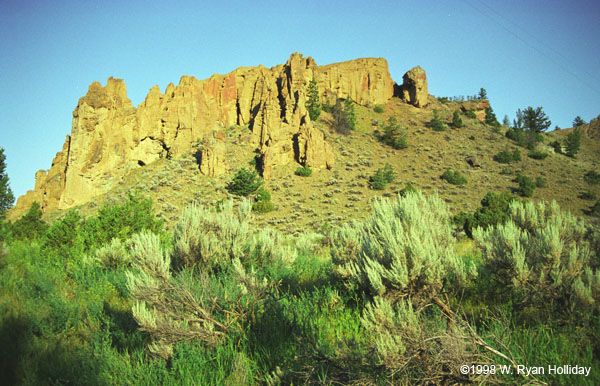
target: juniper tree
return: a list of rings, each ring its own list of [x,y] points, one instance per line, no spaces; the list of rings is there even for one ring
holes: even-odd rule
[[[6,157],[4,154],[4,148],[0,147],[0,220],[4,219],[6,212],[13,204],[14,200],[14,196],[12,191],[9,185],[9,178],[6,172],[6,162],[5,164]]]
[[[575,158],[576,154],[579,152],[581,144],[581,130],[579,127],[575,127],[572,132],[568,134],[565,143],[566,150],[566,154],[570,157]]]
[[[464,125],[460,116],[459,112],[456,109],[453,114],[452,126],[456,128],[460,128],[464,126]]]
[[[308,97],[306,105],[310,117],[312,121],[316,121],[319,117],[322,110],[318,88],[318,84],[314,78],[309,82],[307,94]]]

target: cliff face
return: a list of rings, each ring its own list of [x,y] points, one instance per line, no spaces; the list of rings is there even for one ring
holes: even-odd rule
[[[175,157],[193,149],[191,144],[199,138],[212,138],[208,147],[202,151],[200,172],[211,175],[227,173],[224,145],[218,134],[231,125],[248,125],[253,142],[262,158],[263,176],[269,179],[273,168],[295,160],[316,169],[333,167],[335,159],[324,133],[312,125],[305,106],[307,85],[312,78],[316,79],[322,99],[332,101],[337,97],[351,97],[357,104],[383,104],[393,95],[394,87],[385,59],[366,58],[318,67],[314,61],[295,52],[286,63],[269,69],[262,66],[239,68],[226,75],[214,75],[205,81],[183,75],[177,87],[170,83],[163,94],[157,85],[151,89],[144,101],[136,109],[127,96],[126,87],[122,80],[109,78],[105,87],[95,81],[74,110],[71,135],[67,137],[62,150],[56,156],[49,171],[37,171],[35,189],[20,197],[10,216],[16,218],[27,210],[33,201],[38,201],[44,210],[65,209],[85,203],[106,192],[120,180],[128,168],[142,166],[163,157]]]

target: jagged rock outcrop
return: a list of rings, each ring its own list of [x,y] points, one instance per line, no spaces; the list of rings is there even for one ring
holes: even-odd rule
[[[419,66],[417,66],[405,73],[403,77],[403,83],[401,87],[402,95],[401,95],[404,101],[417,107],[424,107],[428,102],[428,88],[426,74],[424,70]]]
[[[312,124],[305,106],[307,84],[313,77],[318,84],[322,99],[333,101],[337,97],[349,97],[357,103],[365,105],[384,104],[393,95],[394,83],[390,77],[385,59],[366,58],[318,67],[313,59],[294,52],[286,63],[269,69],[263,66],[239,68],[226,75],[214,75],[208,79],[200,80],[190,76],[182,76],[177,87],[170,83],[162,94],[158,86],[152,87],[145,99],[136,109],[128,98],[125,83],[119,79],[109,78],[105,87],[95,81],[73,111],[72,131],[48,172],[41,171],[36,174],[36,188],[20,198],[12,214],[13,218],[25,212],[33,201],[39,201],[43,210],[65,209],[85,203],[110,190],[125,174],[127,169],[146,165],[160,158],[175,157],[194,150],[192,145],[198,138],[212,138],[199,153],[201,173],[213,176],[228,172],[225,143],[212,133],[226,130],[231,125],[247,126],[254,146],[262,157],[263,176],[268,179],[275,167],[294,161],[306,164],[315,169],[333,167],[335,158],[323,132]]]

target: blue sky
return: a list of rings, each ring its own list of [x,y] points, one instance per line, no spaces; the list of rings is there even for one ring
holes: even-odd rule
[[[507,113],[512,120],[517,108],[542,106],[555,126],[570,127],[574,117],[580,114],[587,122],[600,114],[600,6],[596,1],[514,0],[384,1],[217,1],[27,1],[1,0],[0,8],[0,146],[5,148],[8,173],[14,193],[18,196],[33,188],[35,170],[48,169],[71,129],[72,111],[91,83],[97,80],[104,84],[109,76],[124,78],[130,99],[136,107],[154,84],[158,84],[163,92],[169,82],[177,83],[183,74],[203,79],[215,73],[227,73],[238,67],[262,64],[269,67],[282,63],[295,51],[314,58],[319,65],[362,57],[382,57],[387,58],[393,80],[400,83],[405,72],[418,64],[427,71],[430,93],[439,96],[474,95],[484,86],[500,121]]]

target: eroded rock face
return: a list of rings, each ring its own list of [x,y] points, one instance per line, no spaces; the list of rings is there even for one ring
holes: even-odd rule
[[[426,74],[424,70],[421,67],[417,66],[407,72],[403,77],[403,83],[401,88],[404,101],[417,107],[424,107],[428,102],[428,90]]]
[[[39,201],[43,210],[65,209],[85,203],[110,190],[124,175],[128,168],[141,167],[166,156],[176,157],[193,150],[192,144],[199,138],[213,138],[202,148],[200,170],[204,174],[213,176],[228,172],[225,144],[215,133],[222,132],[232,125],[247,126],[251,132],[252,141],[262,158],[263,177],[269,179],[273,168],[296,160],[315,169],[334,167],[335,158],[323,132],[313,126],[305,107],[307,86],[311,79],[316,78],[322,98],[332,100],[338,97],[349,97],[357,103],[365,105],[384,104],[393,94],[394,83],[390,77],[385,59],[366,58],[318,67],[313,59],[294,52],[286,63],[269,69],[263,66],[239,68],[226,75],[216,75],[204,80],[184,75],[177,86],[169,84],[163,94],[157,85],[151,89],[144,101],[136,109],[128,98],[125,83],[119,79],[109,78],[105,87],[97,82],[92,83],[86,95],[80,99],[73,113],[72,131],[48,172],[37,172],[35,189],[22,196],[9,216],[16,218],[27,210],[33,201]]]

